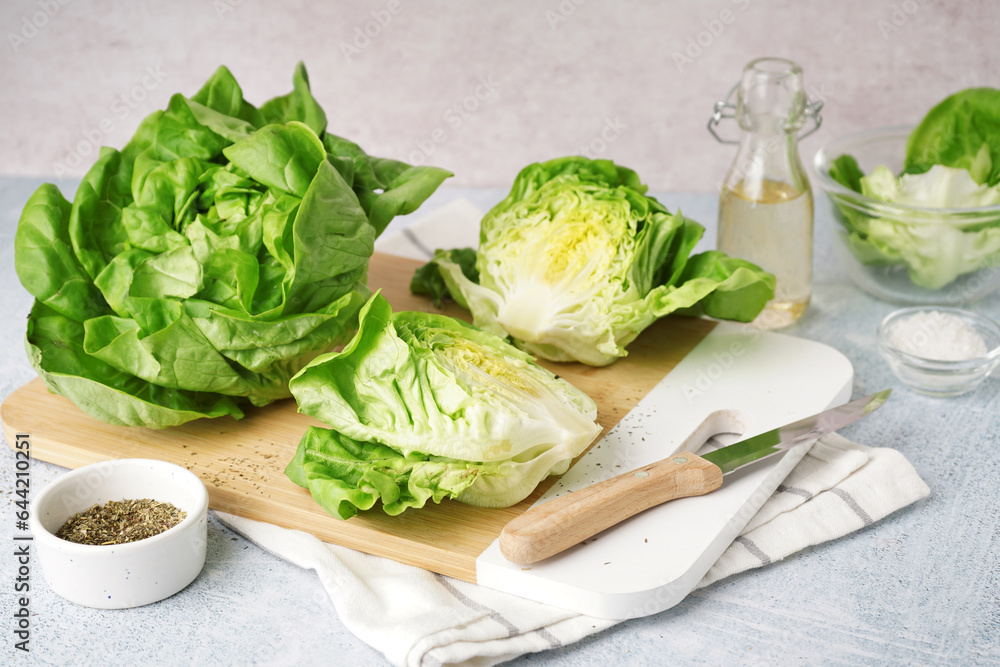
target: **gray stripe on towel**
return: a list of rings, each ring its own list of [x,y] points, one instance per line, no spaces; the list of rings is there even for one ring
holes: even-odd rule
[[[739,536],[734,540],[744,546],[749,552],[760,560],[763,565],[768,565],[772,563],[771,558],[764,552],[751,540],[743,536]]]
[[[871,516],[866,512],[848,492],[838,488],[830,489],[830,491],[842,499],[848,506],[851,510],[855,512],[862,521],[864,526],[867,526],[873,523]]]
[[[456,588],[443,575],[435,575],[438,580],[459,602],[472,609],[486,612],[491,619],[507,629],[510,637],[518,636],[521,632],[516,626],[500,613],[464,595]],[[533,632],[546,641],[553,648],[559,648],[563,646],[563,642],[542,626]]]
[[[401,233],[423,254],[429,259],[433,258],[434,252],[422,243],[421,241],[412,230],[408,228],[404,228]]]
[[[813,497],[812,493],[806,490],[800,488],[794,487],[787,487],[782,484],[777,487],[776,491],[800,496],[804,498],[809,499]]]
[[[510,621],[497,611],[466,596],[462,593],[442,575],[436,575],[437,580],[461,603],[467,607],[474,610],[486,612],[489,617],[503,627],[508,631],[508,637],[513,637],[520,634],[520,630]]]
[[[543,627],[538,629],[534,632],[550,644],[551,648],[558,648],[563,646],[563,643],[556,637],[549,632],[546,628]]]

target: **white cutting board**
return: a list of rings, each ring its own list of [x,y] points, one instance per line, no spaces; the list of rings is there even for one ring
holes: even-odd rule
[[[850,400],[854,369],[848,359],[832,348],[816,342],[722,322],[600,441],[593,446],[536,504],[689,449],[696,452],[709,437],[719,433],[742,432],[745,438]],[[676,605],[689,593],[808,450],[805,445],[725,477],[721,488],[707,495],[668,502],[636,516],[567,551],[530,566],[515,565],[502,557],[497,540],[476,560],[476,576],[479,584],[584,614],[609,619],[626,619],[653,614]],[[726,435],[717,439],[728,444],[741,438]]]

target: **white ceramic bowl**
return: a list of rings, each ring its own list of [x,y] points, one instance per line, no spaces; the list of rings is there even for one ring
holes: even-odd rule
[[[31,504],[30,525],[42,570],[52,589],[64,598],[84,606],[109,609],[136,607],[162,600],[181,590],[194,580],[203,568],[206,556],[208,496],[204,484],[196,475],[178,465],[150,459],[119,459],[88,465],[61,476],[45,487]],[[188,513],[185,519],[167,531],[139,541],[117,545],[83,545],[58,538],[55,534],[70,517],[95,505],[113,501],[145,498],[169,503]]]
[[[910,307],[895,311],[883,319],[877,330],[877,340],[880,351],[896,377],[908,387],[926,395],[938,397],[950,397],[965,394],[978,387],[1000,363],[1000,325],[991,319],[964,309],[941,307]],[[979,334],[986,345],[986,355],[968,359],[948,361],[926,358],[912,354],[893,346],[889,332],[895,324],[917,314],[931,311],[957,317]],[[918,330],[914,336],[928,335]]]

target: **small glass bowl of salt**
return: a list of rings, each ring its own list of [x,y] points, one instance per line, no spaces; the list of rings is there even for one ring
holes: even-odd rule
[[[964,394],[978,387],[1000,363],[1000,325],[988,317],[959,308],[922,306],[899,309],[887,316],[879,325],[877,335],[879,348],[895,375],[908,387],[923,394],[939,397],[950,397]]]

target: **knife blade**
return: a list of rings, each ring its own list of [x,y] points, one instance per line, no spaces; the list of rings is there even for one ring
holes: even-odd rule
[[[674,499],[705,494],[720,488],[724,476],[751,464],[808,443],[857,421],[880,407],[889,397],[891,390],[886,389],[699,456],[691,452],[683,452],[640,468],[561,496],[531,509],[509,522],[500,533],[499,542],[501,552],[507,560],[519,564],[530,564],[552,556],[642,511]]]

